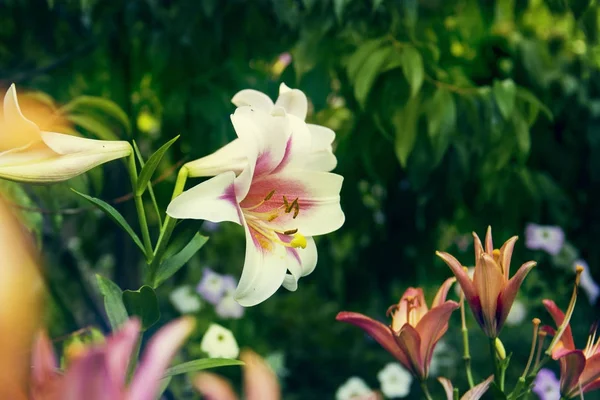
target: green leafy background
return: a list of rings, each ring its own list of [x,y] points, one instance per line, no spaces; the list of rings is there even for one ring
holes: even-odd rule
[[[336,130],[337,172],[345,177],[341,203],[348,218],[342,230],[318,239],[319,265],[294,294],[282,290],[262,305],[247,309],[243,320],[220,320],[208,306],[198,314],[198,329],[185,351],[190,358],[200,356],[199,340],[211,320],[232,329],[241,346],[251,347],[261,354],[282,351],[289,373],[282,381],[285,399],[332,399],[337,388],[354,374],[378,389],[376,374],[392,358],[355,328],[334,321],[337,311],[354,310],[385,320],[385,311],[408,286],[423,285],[429,296],[450,273],[433,251],[448,250],[466,265],[473,265],[472,248],[459,246],[473,230],[482,235],[491,224],[497,243],[519,234],[512,269],[532,258],[539,262],[519,296],[528,308],[526,323],[504,329],[502,340],[514,359],[508,372],[509,382],[520,374],[529,351],[530,319],[536,316],[551,323],[540,302],[547,296],[566,307],[573,279],[572,261],[579,256],[587,261],[596,280],[600,280],[600,197],[600,53],[598,27],[600,5],[590,0],[283,0],[81,1],[5,0],[0,3],[0,88],[14,83],[27,93],[22,99],[62,118],[47,120],[44,128],[104,139],[135,140],[145,159],[176,135],[181,135],[156,166],[154,192],[162,209],[168,204],[179,164],[210,153],[235,137],[229,118],[234,109],[229,99],[240,89],[255,88],[276,97],[279,82],[304,90],[312,102],[308,120]],[[124,290],[138,291],[144,263],[135,243],[115,224],[68,188],[107,200],[136,228],[130,184],[124,164],[116,162],[60,185],[41,187],[0,183],[43,246],[52,301],[47,315],[53,337],[87,326],[109,327],[94,273],[110,277]],[[243,230],[226,224],[210,235],[210,241],[157,291],[161,321],[149,331],[178,315],[167,299],[173,287],[198,283],[204,266],[239,276],[243,262]],[[569,243],[556,258],[524,248],[524,228],[527,221],[562,226]],[[573,320],[576,341],[583,346],[589,328],[600,313],[582,294]],[[464,389],[458,313],[445,340],[455,351],[455,366],[439,371]],[[475,377],[482,379],[491,373],[484,337],[474,328],[471,335]],[[188,377],[174,377],[168,395],[195,399]],[[289,51],[293,62],[281,71],[278,56]],[[159,224],[150,202],[146,204],[152,228]],[[239,368],[221,371],[240,383]],[[138,296],[132,293],[129,306],[135,308]],[[433,384],[434,396],[441,396],[441,388]],[[416,384],[409,399],[420,396]]]

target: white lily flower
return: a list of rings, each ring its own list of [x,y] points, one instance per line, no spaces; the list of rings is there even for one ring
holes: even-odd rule
[[[386,397],[391,398],[399,398],[406,397],[410,392],[413,379],[412,375],[398,363],[389,363],[376,375],[381,385],[381,390]]]
[[[131,147],[129,143],[124,141],[106,141],[89,139],[58,133],[41,131],[37,125],[24,117],[19,106],[14,83],[8,90],[4,99],[4,119],[0,127],[0,178],[22,182],[50,183],[64,181],[79,175],[99,165],[131,154]]]
[[[298,165],[304,158],[309,150],[310,136],[305,124],[297,117],[287,114],[272,115],[257,109],[243,107],[237,109],[232,118],[233,125],[246,152],[247,165],[237,177],[231,170],[210,179],[183,193],[172,201],[166,213],[176,219],[202,219],[214,222],[230,221],[242,225],[246,232],[246,254],[244,268],[234,298],[244,306],[256,305],[271,296],[282,285],[289,290],[296,290],[298,279],[311,273],[317,264],[317,250],[312,236],[325,234],[336,230],[342,226],[345,218],[340,206],[340,193],[343,177],[331,173],[301,169]]]
[[[239,346],[232,332],[229,330],[217,324],[212,323],[209,327],[204,335],[199,348],[204,352],[207,353],[210,358],[237,358],[239,355]]]
[[[308,108],[308,101],[306,95],[298,89],[291,89],[282,82],[279,92],[279,96],[275,103],[265,94],[256,90],[246,89],[239,92],[232,98],[232,102],[238,107],[248,106],[267,113],[271,113],[278,108],[282,108],[287,113],[295,116],[304,121],[306,117]],[[226,171],[233,171],[239,173],[245,168],[247,161],[244,146],[239,139],[235,139],[212,154],[186,164],[190,177],[203,177],[214,176]],[[310,149],[303,161],[305,169],[328,172],[334,169],[337,164],[337,160],[332,149],[332,144],[335,138],[334,131],[326,127],[313,124],[307,124],[310,135]]]

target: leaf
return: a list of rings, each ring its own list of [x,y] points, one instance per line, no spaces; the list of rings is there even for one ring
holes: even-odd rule
[[[180,252],[165,260],[158,269],[154,284],[154,287],[157,287],[163,282],[174,274],[189,261],[194,254],[202,248],[209,238],[198,233],[193,238]]]
[[[431,141],[434,152],[434,165],[437,165],[443,157],[450,143],[451,134],[455,131],[457,115],[455,101],[453,96],[448,90],[440,88],[435,93],[428,107],[427,113],[428,129],[428,135]]]
[[[526,121],[519,111],[515,111],[512,118],[512,122],[515,132],[516,136],[517,146],[519,150],[522,155],[527,156],[529,153],[531,145],[531,140],[530,136],[529,127]]]
[[[100,291],[104,298],[104,302],[105,310],[109,320],[112,330],[115,331],[119,329],[128,319],[128,314],[122,300],[122,292],[118,285],[108,279],[96,274],[97,283]]]
[[[182,251],[185,246],[190,242],[199,231],[203,222],[198,220],[189,219],[187,220],[181,220],[177,225],[163,257],[161,261],[171,257],[176,254]]]
[[[334,12],[338,21],[341,22],[342,20],[343,14],[345,9],[349,2],[349,0],[333,0]]]
[[[516,96],[526,102],[529,103],[532,108],[528,121],[530,125],[534,122],[537,116],[537,110],[541,111],[548,119],[549,121],[553,121],[553,115],[550,109],[536,97],[533,93],[526,89],[519,87],[517,89]]]
[[[402,70],[411,88],[411,96],[414,97],[419,91],[423,83],[424,75],[423,59],[419,51],[414,46],[406,46],[402,51]]]
[[[371,54],[362,67],[359,72],[354,83],[354,90],[355,96],[360,105],[364,107],[370,91],[376,79],[379,75],[389,56],[391,55],[393,48],[388,46],[378,49],[373,53]]]
[[[355,81],[361,68],[372,53],[378,49],[385,42],[385,38],[377,38],[365,42],[359,46],[349,59],[347,66],[347,71],[349,79],[353,82]]]
[[[94,205],[100,209],[105,213],[115,222],[123,229],[127,232],[134,242],[141,250],[144,255],[145,253],[145,249],[142,243],[137,235],[121,214],[113,207],[107,203],[99,199],[86,195],[75,190],[70,189],[75,193]]]
[[[158,220],[158,225],[162,227],[162,219],[160,211],[153,188],[152,184],[150,181],[148,184],[148,189],[150,196],[154,209],[156,217]],[[135,140],[132,141],[134,151],[137,159],[141,166],[144,167],[145,163],[140,151]]]
[[[395,113],[391,120],[395,128],[395,153],[403,168],[405,168],[409,157],[414,147],[418,130],[418,123],[420,111],[419,107],[421,102],[420,95],[409,100],[403,109]]]
[[[148,160],[144,165],[137,180],[136,195],[141,196],[145,191],[151,178],[160,162],[167,151],[176,140],[177,142],[179,135],[169,141],[159,148]]]
[[[91,109],[101,111],[103,115],[106,115],[115,119],[124,127],[127,133],[131,133],[131,125],[128,117],[121,107],[111,100],[100,97],[88,96],[79,96],[62,107],[61,111],[66,112],[71,112],[75,110],[82,109],[84,111]]]
[[[234,359],[218,358],[207,358],[190,361],[180,364],[167,369],[164,374],[163,378],[176,375],[192,372],[196,372],[202,370],[215,368],[220,367],[228,366],[245,365],[242,361]]]
[[[492,89],[495,100],[502,115],[507,121],[510,117],[513,111],[515,103],[516,89],[514,82],[510,79],[507,79],[502,81],[495,81]]]
[[[159,400],[163,398],[162,396],[168,387],[173,377],[169,376],[160,380],[160,385],[156,395],[155,400]]]
[[[67,120],[84,129],[98,138],[102,140],[119,140],[116,134],[106,125],[95,117],[88,115],[84,115],[70,114],[66,116]]]
[[[125,290],[122,294],[122,300],[125,307],[130,315],[140,318],[142,325],[142,330],[146,330],[156,323],[160,318],[160,314],[157,297],[154,291],[150,286],[144,285],[138,291]]]

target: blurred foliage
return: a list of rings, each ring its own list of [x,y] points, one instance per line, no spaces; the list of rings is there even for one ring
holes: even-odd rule
[[[333,321],[338,310],[354,310],[385,320],[385,311],[409,285],[422,285],[430,293],[450,272],[433,254],[436,249],[451,251],[466,265],[474,264],[469,246],[464,246],[465,234],[493,225],[497,242],[523,232],[526,221],[558,225],[600,281],[600,218],[600,86],[599,3],[588,0],[281,0],[83,1],[5,0],[0,3],[0,87],[16,82],[19,88],[36,92],[27,98],[63,121],[62,131],[107,138],[135,139],[145,158],[175,135],[182,134],[158,166],[161,179],[154,187],[159,204],[168,204],[178,162],[205,156],[235,137],[228,116],[234,109],[229,100],[239,89],[256,88],[275,97],[279,81],[305,91],[313,105],[308,119],[336,130],[337,171],[346,178],[341,200],[348,219],[341,231],[318,240],[320,259],[317,270],[301,282],[297,293],[280,292],[262,305],[247,310],[244,320],[218,322],[232,329],[242,346],[251,346],[260,353],[283,351],[290,374],[283,382],[286,399],[328,399],[350,375],[360,376],[376,389],[376,374],[391,357],[356,329]],[[113,276],[123,289],[136,290],[143,264],[131,242],[111,221],[91,209],[66,188],[70,187],[107,199],[131,221],[136,217],[131,202],[119,198],[131,192],[125,168],[116,163],[65,184],[49,187],[23,187],[5,184],[44,245],[53,300],[48,317],[55,337],[89,324],[108,328],[92,272]],[[198,283],[203,265],[239,276],[243,260],[243,236],[239,227],[224,225],[188,264],[158,291],[162,323],[178,314],[166,300],[173,286]],[[549,321],[540,300],[550,296],[563,306],[569,297],[572,273],[541,253],[526,251],[522,240],[517,245],[513,265],[535,258],[540,262],[519,295],[528,307],[528,316]],[[506,348],[514,353],[509,379],[519,375],[529,351],[529,325],[505,328],[503,338]],[[599,311],[581,299],[574,319],[576,339],[580,344]],[[471,331],[476,377],[487,377],[487,344],[480,332]],[[197,357],[201,333],[217,315],[205,307],[199,314],[199,330],[187,350]],[[462,354],[458,320],[454,320],[446,341]],[[440,371],[465,388],[458,355],[454,367]],[[173,393],[193,398],[189,384],[176,377]],[[277,60],[287,51],[293,60],[287,68]],[[223,370],[239,381],[239,370]],[[41,207],[44,213],[31,212],[30,207]],[[416,386],[410,398],[419,398]]]

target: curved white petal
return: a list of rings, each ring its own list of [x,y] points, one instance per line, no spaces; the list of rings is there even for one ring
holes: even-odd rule
[[[207,220],[213,222],[218,222],[229,221],[241,224],[241,215],[235,195],[234,180],[235,182],[235,172],[229,171],[216,176],[186,191],[171,201],[167,209],[167,214],[173,218],[182,219],[196,219]]]
[[[256,90],[250,89],[246,89],[240,91],[234,95],[232,99],[232,103],[238,107],[248,106],[265,111],[269,113],[274,105],[272,100],[265,94]]]
[[[184,317],[170,323],[161,329],[153,336],[144,352],[140,363],[129,388],[127,400],[144,400],[156,398],[157,392],[160,385],[160,380],[176,353],[193,330],[195,325],[193,319],[189,317]]]
[[[22,147],[32,142],[40,140],[40,129],[36,124],[24,117],[19,106],[18,102],[16,89],[13,83],[5,94],[3,107],[4,111],[4,119],[3,124],[0,128],[0,151],[5,151],[14,148]]]
[[[290,248],[287,249],[288,253],[291,253],[289,258],[290,262],[288,265],[288,269],[290,273],[286,274],[283,285],[287,290],[294,291],[298,288],[298,280],[302,277],[306,276],[313,272],[316,266],[318,259],[318,254],[314,239],[311,237],[307,237],[307,245],[305,249],[299,248],[294,249]]]
[[[211,154],[196,160],[186,163],[185,166],[188,170],[188,177],[204,177],[215,176],[223,172],[232,171],[238,174],[245,168],[248,163],[247,156],[247,152],[243,142],[239,139],[236,139],[222,147]]]
[[[110,158],[112,159],[128,156],[132,150],[131,145],[125,141],[110,141],[90,139],[69,135],[52,132],[41,132],[41,136],[44,143],[55,152],[62,155],[85,152],[94,153],[118,154],[118,157]]]
[[[280,212],[277,218],[270,222],[271,226],[276,229],[282,231],[298,229],[300,233],[306,236],[316,236],[332,232],[338,229],[343,225],[345,217],[340,205],[340,192],[343,180],[342,176],[331,173],[317,171],[295,170],[288,170],[259,180],[253,183],[246,199],[241,204],[243,208],[255,204],[273,189],[274,193],[270,199],[255,211],[264,211],[276,209],[285,203],[284,196],[287,200],[288,204],[297,199],[298,208],[296,214],[292,209],[288,213]]]
[[[289,88],[284,82],[280,86],[279,96],[275,104],[277,106],[283,107],[288,113],[294,115],[303,120],[306,119],[308,108],[308,101],[306,95],[301,90]]]
[[[332,144],[335,138],[335,132],[327,127],[311,124],[307,124],[309,130],[311,135],[311,147],[310,154],[306,161],[306,168],[313,170],[329,172],[337,166],[337,158],[333,153]]]
[[[286,144],[285,152],[280,163],[273,172],[281,171],[285,168],[290,168],[294,167],[301,168],[305,168],[310,155],[312,143],[311,134],[307,126],[304,121],[295,116],[290,114],[287,117],[291,131],[291,134]]]
[[[288,255],[284,246],[274,243],[270,249],[266,249],[256,244],[250,231],[247,225],[245,226],[246,234],[246,249],[245,262],[240,280],[234,295],[235,300],[239,302],[242,306],[249,307],[260,303],[272,296],[282,284],[286,274],[288,260]]]

